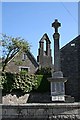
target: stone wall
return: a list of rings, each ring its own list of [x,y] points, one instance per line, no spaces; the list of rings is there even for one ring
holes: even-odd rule
[[[11,105],[14,104],[20,104],[33,103],[50,103],[51,102],[50,95],[48,92],[46,93],[30,93],[22,94],[22,95],[19,93],[14,94],[14,93],[4,95],[3,97],[2,95],[2,103],[6,105],[11,104]]]
[[[64,77],[67,77],[68,81],[67,79],[66,86],[66,95],[70,95],[74,97],[76,101],[79,101],[80,99],[80,78],[79,80],[80,76],[79,78],[80,74],[80,48],[79,50],[80,44],[80,36],[77,37],[66,45],[61,49],[61,69],[64,75]]]
[[[37,68],[38,68],[38,64],[33,56],[30,52],[25,52],[27,53],[21,52],[23,53],[17,53],[8,63],[6,67],[6,71],[9,72],[15,73],[16,71],[16,73],[20,72],[20,67],[27,67],[28,69],[28,73],[33,74],[35,73]],[[23,55],[26,54],[26,58],[27,59],[23,60]]]
[[[57,118],[60,118],[60,120],[64,119],[63,120],[67,119],[70,120],[70,118],[73,118],[73,120],[80,120],[80,103],[51,103],[47,104],[47,103],[45,104],[41,103],[43,104],[37,103],[39,104],[35,103],[36,104],[32,103],[30,104],[22,104],[14,105],[16,104],[12,105],[1,105],[0,106],[2,106],[2,120],[52,120],[53,117],[55,119],[53,120],[57,120]]]

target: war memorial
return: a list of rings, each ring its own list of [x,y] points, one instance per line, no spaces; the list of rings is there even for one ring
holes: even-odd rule
[[[47,79],[50,83],[50,92],[48,96],[50,100],[49,102],[27,103],[23,104],[17,103],[19,104],[3,104],[3,101],[0,105],[0,116],[1,120],[80,120],[80,104],[79,102],[75,102],[75,98],[71,95],[67,95],[66,92],[65,84],[67,83],[68,78],[63,76],[64,71],[61,70],[61,60],[60,54],[59,41],[60,35],[58,31],[58,28],[61,27],[61,22],[60,24],[56,18],[55,20],[52,24],[53,29],[54,27],[55,33],[53,34],[54,46],[54,71],[52,71],[52,77],[47,78]],[[43,66],[45,66],[45,62],[48,60],[49,62],[48,66],[49,64],[51,67],[52,60],[51,56],[50,57],[50,59],[47,58],[52,54],[50,52],[50,42],[48,39],[47,44],[47,52],[44,54],[48,55],[48,57],[45,58],[45,57],[40,56],[41,49],[39,49],[38,61],[42,62]],[[42,47],[43,49],[43,40],[45,37],[44,35],[44,37],[40,42],[40,48]],[[44,63],[40,60],[45,59],[45,61]],[[47,99],[46,97],[45,99]]]

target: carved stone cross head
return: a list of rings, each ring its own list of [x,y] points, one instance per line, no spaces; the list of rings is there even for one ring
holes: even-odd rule
[[[61,25],[61,23],[59,23],[57,19],[54,20],[56,21],[52,23],[52,27],[56,28],[55,29],[55,33],[58,33],[58,29]]]

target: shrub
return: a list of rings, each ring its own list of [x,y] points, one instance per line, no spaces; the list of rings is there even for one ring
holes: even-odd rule
[[[2,76],[2,81],[3,91],[6,92],[12,92],[14,90],[20,90],[24,92],[29,92],[34,88],[36,87],[37,83],[37,77],[34,75],[30,75],[26,73],[26,74],[23,73],[19,74],[21,73],[16,74],[5,72],[7,73],[3,73]]]
[[[47,79],[49,76],[50,75],[36,75],[32,74],[34,75],[29,75],[26,71],[22,71],[22,72],[14,74],[15,73],[6,72],[2,73],[1,79],[2,77],[1,84],[2,88],[3,86],[3,91],[4,93],[8,92],[9,93],[13,91],[22,91],[23,93],[28,92],[34,91],[39,92],[45,92],[49,91],[50,87],[49,89],[50,86],[49,83]]]
[[[3,72],[2,74],[2,78],[1,82],[2,80],[3,91],[8,92],[10,91],[11,92],[13,88],[13,85],[15,81],[15,74],[6,72]]]
[[[46,75],[51,76],[51,68],[47,67],[43,68],[39,68],[36,74],[41,75]]]
[[[50,85],[47,79],[49,76],[47,75],[36,75],[37,77],[37,86],[35,86],[35,91],[38,92],[48,92],[50,89]]]
[[[51,68],[47,67],[43,68],[39,68],[36,74],[37,74],[38,82],[37,86],[38,84],[36,91],[39,92],[48,92],[50,89],[50,84],[47,79],[49,77],[51,77]]]

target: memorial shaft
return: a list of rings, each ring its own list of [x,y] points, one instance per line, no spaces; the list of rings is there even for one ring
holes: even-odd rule
[[[56,72],[61,70],[60,63],[60,55],[59,44],[59,40],[60,34],[58,32],[58,28],[62,25],[58,22],[57,18],[53,24],[52,22],[52,27],[56,28],[55,29],[55,33],[53,34],[54,44],[54,71]]]

